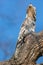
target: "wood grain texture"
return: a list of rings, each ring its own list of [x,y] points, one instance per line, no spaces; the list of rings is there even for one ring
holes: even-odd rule
[[[43,56],[43,31],[39,33],[34,33],[32,32],[24,36],[24,37],[21,42],[17,43],[15,52],[13,56],[10,60],[4,62],[0,62],[0,65],[43,65],[43,64],[36,64],[36,60],[41,56]],[[19,44],[19,48],[18,46]],[[18,51],[16,50],[18,49]],[[17,54],[16,52],[17,51]],[[16,57],[16,55],[17,55],[17,56]]]

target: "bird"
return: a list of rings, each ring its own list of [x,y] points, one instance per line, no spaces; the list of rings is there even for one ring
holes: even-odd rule
[[[33,32],[31,33],[35,32],[35,30],[36,24],[35,26],[36,20],[36,7],[31,4],[29,4],[29,6],[27,8],[25,19],[22,24],[20,30],[18,37],[17,43],[16,46],[15,56],[14,54],[15,58],[18,58],[19,49],[20,49],[24,42],[24,40],[23,40],[25,35],[30,33]]]
[[[36,7],[35,7],[31,4],[30,4],[27,9],[26,14],[25,20],[24,21],[21,26],[18,38],[18,42],[20,42],[23,38],[24,35],[31,32],[35,32],[35,28],[36,18]]]

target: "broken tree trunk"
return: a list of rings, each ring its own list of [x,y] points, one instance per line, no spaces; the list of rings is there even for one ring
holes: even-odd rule
[[[0,65],[43,65],[43,64],[36,64],[36,60],[41,56],[43,56],[43,31],[39,33],[34,33],[32,32],[28,34],[25,35],[21,41],[22,42],[17,42],[17,44],[15,52],[13,56],[10,60],[4,62],[0,62]]]

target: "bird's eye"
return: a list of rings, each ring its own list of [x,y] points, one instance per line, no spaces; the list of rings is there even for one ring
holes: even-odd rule
[[[34,27],[35,24],[36,23],[32,23]]]

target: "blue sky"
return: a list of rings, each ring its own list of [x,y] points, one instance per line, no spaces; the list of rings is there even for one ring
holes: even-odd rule
[[[36,6],[37,15],[36,16],[36,30],[34,31],[39,32],[43,30],[43,0],[0,0],[0,61],[6,60],[10,58],[11,58],[11,57],[13,54],[15,50],[17,40],[20,29],[20,27],[25,18],[26,12],[26,10],[29,4],[31,3],[35,6]],[[39,61],[36,62],[38,63],[43,62],[43,60],[42,62],[43,56],[42,59],[41,57]]]

